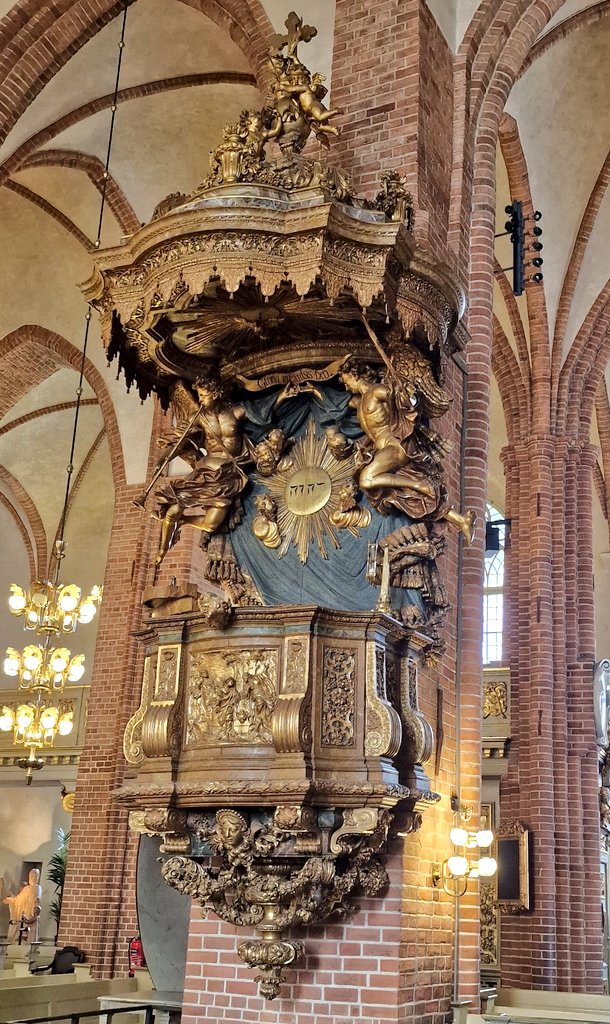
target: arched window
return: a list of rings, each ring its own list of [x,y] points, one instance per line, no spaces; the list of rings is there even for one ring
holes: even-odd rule
[[[483,655],[483,665],[497,664],[502,664],[503,595],[504,573],[504,553],[506,533],[506,527],[502,513],[488,502],[486,509],[486,542],[484,588]],[[499,521],[498,525],[494,527],[494,521]]]

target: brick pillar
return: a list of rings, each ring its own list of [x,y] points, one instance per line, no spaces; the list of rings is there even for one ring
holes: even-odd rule
[[[137,844],[127,827],[127,812],[114,803],[111,792],[122,782],[125,766],[122,756],[122,737],[128,719],[138,706],[142,666],[141,651],[130,634],[140,625],[142,588],[147,581],[151,529],[150,520],[130,504],[141,488],[125,485],[117,489],[93,672],[84,748],[80,758],[67,873],[61,916],[60,941],[83,948],[96,976],[104,977],[127,971],[126,939],[135,933],[135,860]]]
[[[562,438],[539,437],[505,450],[504,458],[507,482],[507,516],[512,520],[510,544],[507,554],[508,649],[511,674],[513,743],[510,751],[508,775],[501,789],[501,816],[520,818],[532,831],[532,913],[502,918],[502,983],[510,987],[601,992],[602,942],[599,890],[599,822],[597,763],[592,693],[594,653],[592,548],[592,452],[590,446]]]
[[[453,132],[453,57],[424,0],[383,0],[373,5],[362,0],[337,0],[333,60],[332,105],[344,110],[341,138],[333,146],[333,160],[349,171],[358,190],[373,195],[382,169],[397,168],[405,175],[415,202],[415,232],[419,242],[455,266],[455,260],[448,248]],[[480,801],[482,675],[481,659],[483,535],[480,530],[472,548],[458,557],[458,541],[452,537],[442,565],[453,608],[446,630],[448,652],[438,671],[422,672],[421,703],[434,723],[437,685],[444,691],[445,756],[434,787],[444,795],[443,805],[435,810],[436,828],[449,831],[448,797],[455,789],[456,664],[460,664],[459,703],[461,776],[459,796],[477,812]],[[488,328],[469,344],[468,411],[464,507],[474,507],[480,522],[484,519],[487,479],[492,280],[484,281],[485,301],[489,300]],[[458,963],[453,965],[453,947],[442,971],[436,975],[435,993],[442,991],[446,1006],[452,992],[476,1002],[479,986],[479,935],[478,891],[472,886],[459,905]],[[455,443],[455,454],[446,466],[448,490],[456,504],[460,493],[461,399],[463,381],[454,366],[449,384],[455,399],[451,411],[440,427]],[[431,867],[422,861],[408,869],[410,882],[418,891],[405,906],[404,928],[411,929],[410,916],[417,913],[418,902],[426,898],[426,876]],[[410,991],[404,987],[403,1014],[419,1016],[428,1012],[417,992],[426,986],[416,982]],[[412,977],[420,964],[413,945],[403,944],[403,977]],[[430,963],[439,951],[433,937],[424,935],[419,944]],[[459,602],[462,620],[455,615]],[[457,592],[458,574],[463,587]],[[439,832],[438,844],[446,840]]]
[[[136,876],[137,837],[128,830],[128,813],[113,799],[113,791],[122,784],[127,767],[122,754],[125,725],[139,705],[144,654],[132,634],[141,627],[143,619],[142,598],[144,587],[150,585],[155,577],[153,562],[159,539],[159,525],[132,504],[143,485],[123,485],[117,489],[93,670],[84,748],[79,763],[67,875],[62,906],[60,941],[83,948],[96,976],[107,977],[127,972],[127,942],[137,929],[135,880]],[[168,554],[157,577],[166,584],[173,575],[180,582],[203,582],[201,571],[203,560],[198,547],[200,532],[186,530],[179,546]],[[169,427],[169,421],[157,405],[152,430],[153,439]],[[151,445],[149,472],[158,453],[157,445]]]
[[[343,110],[340,139],[332,145],[332,160],[351,174],[357,191],[370,195],[377,192],[382,169],[398,169],[406,176],[417,209],[416,224],[420,239],[429,231],[427,243],[436,255],[446,254],[451,181],[453,97],[453,71],[452,54],[434,18],[423,0],[379,0],[372,6],[368,0],[337,0],[336,7],[332,81],[332,106]]]

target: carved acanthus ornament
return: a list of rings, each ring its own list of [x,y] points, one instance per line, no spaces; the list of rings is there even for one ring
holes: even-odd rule
[[[255,926],[261,938],[240,943],[237,954],[248,966],[256,968],[259,991],[267,999],[274,999],[279,991],[283,970],[302,959],[304,943],[285,936],[286,929],[321,921],[330,916],[342,917],[354,909],[350,898],[355,889],[369,896],[378,895],[387,886],[388,878],[378,856],[386,841],[391,821],[390,812],[367,808],[344,812],[342,824],[335,828],[331,814],[322,826],[315,822],[311,810],[304,826],[302,808],[281,808],[269,823],[249,822],[245,815],[230,809],[220,809],[213,818],[202,816],[192,822],[198,840],[221,860],[206,866],[183,856],[171,857],[162,864],[162,875],[173,888],[197,901],[205,911],[212,909],[222,919],[239,926]],[[322,856],[308,856],[303,849],[302,834],[319,835],[318,842],[330,851]]]
[[[350,747],[354,745],[356,682],[355,672],[356,666],[356,651],[351,648],[324,647],[322,674],[322,744],[327,747]]]

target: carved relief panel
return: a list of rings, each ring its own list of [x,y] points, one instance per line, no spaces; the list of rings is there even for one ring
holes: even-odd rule
[[[201,651],[190,654],[188,679],[186,745],[190,747],[215,744],[272,744],[271,720],[277,697],[278,683],[278,651],[274,649],[230,649],[220,651]]]
[[[325,646],[323,652],[321,744],[326,747],[353,747],[355,742],[355,723],[356,649]]]

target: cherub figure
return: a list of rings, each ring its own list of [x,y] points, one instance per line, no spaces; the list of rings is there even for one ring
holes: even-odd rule
[[[277,34],[271,38],[269,66],[275,78],[274,93],[275,107],[278,117],[269,135],[270,138],[276,138],[281,148],[299,154],[313,129],[322,144],[328,147],[328,135],[339,135],[339,130],[336,126],[328,124],[329,120],[338,114],[340,110],[328,110],[322,103],[328,91],[323,84],[324,76],[319,73],[311,74],[299,58],[297,53],[299,41],[308,42],[318,33],[314,27],[303,24],[302,19],[292,11],[285,22],[287,35]],[[281,54],[286,47],[286,55]]]
[[[265,477],[271,476],[278,468],[283,469],[290,465],[290,457],[283,454],[287,443],[285,432],[279,428],[273,428],[266,437],[261,440],[252,450],[252,454],[258,473]]]
[[[254,518],[252,524],[252,530],[256,538],[268,548],[275,549],[281,545],[281,537],[277,521],[277,505],[273,498],[267,494],[255,496],[254,503],[258,513]]]
[[[413,372],[409,375],[401,374],[400,382],[388,373],[383,381],[378,381],[371,368],[348,361],[339,373],[340,380],[353,396],[351,403],[356,410],[359,423],[368,440],[359,453],[360,469],[357,484],[367,495],[372,505],[385,515],[393,507],[401,510],[413,519],[434,518],[443,519],[462,532],[469,544],[473,537],[475,514],[470,510],[464,516],[448,504],[446,493],[438,468],[438,460],[419,443],[415,434],[421,412],[434,405],[438,410],[440,390],[432,378],[432,372],[424,358],[413,349],[409,354]]]
[[[325,429],[325,436],[327,444],[332,454],[337,460],[342,461],[350,456],[354,447],[353,442],[341,432],[339,428],[335,425],[331,425]]]
[[[330,119],[340,113],[340,110],[327,110],[322,101],[328,92],[323,84],[325,77],[318,72],[312,76],[300,61],[277,54],[270,56],[269,63],[275,78],[274,93],[274,100],[278,118],[269,134],[269,138],[276,138],[281,149],[287,148],[297,153],[301,151],[313,129],[322,145],[328,147],[328,135],[339,136],[340,128],[328,123]]]
[[[358,503],[358,490],[354,481],[350,480],[342,485],[338,497],[338,506],[330,515],[331,522],[337,527],[347,529],[355,535],[358,535],[358,528],[366,528],[371,523],[371,514],[370,509],[361,507]]]

